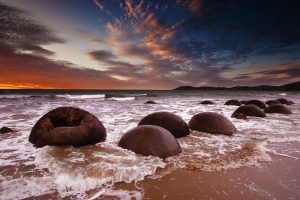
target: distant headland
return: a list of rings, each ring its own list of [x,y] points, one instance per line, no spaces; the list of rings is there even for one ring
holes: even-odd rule
[[[246,90],[263,91],[300,91],[300,81],[296,82],[279,86],[259,85],[261,86],[244,86],[226,87],[201,87],[185,86],[181,86],[174,89],[172,90],[238,90],[242,91]]]

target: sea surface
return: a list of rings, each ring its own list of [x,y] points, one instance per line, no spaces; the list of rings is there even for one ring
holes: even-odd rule
[[[155,179],[160,179],[176,169],[214,173],[230,170],[239,170],[252,166],[259,166],[263,163],[272,161],[272,156],[280,156],[300,162],[300,149],[295,145],[288,144],[300,144],[300,93],[291,92],[235,91],[92,91],[47,91],[5,92],[0,93],[0,128],[6,126],[16,130],[16,133],[0,134],[0,200],[32,198],[55,193],[55,198],[76,199],[95,199],[102,196],[113,196],[120,199],[144,199],[143,187],[133,190],[117,189],[113,186],[118,183],[137,183],[148,178]],[[137,126],[138,122],[145,116],[158,111],[165,111],[174,113],[180,116],[187,122],[196,114],[207,111],[219,113],[229,118],[237,128],[238,132],[232,136],[214,135],[202,132],[193,131],[189,136],[178,139],[183,151],[180,155],[168,158],[164,160],[153,156],[146,157],[118,147],[117,143],[125,132]],[[107,133],[107,138],[105,142],[79,148],[46,146],[42,148],[35,148],[28,140],[29,135],[32,128],[39,118],[51,110],[61,106],[74,106],[88,111],[97,117],[105,126]],[[228,99],[246,100],[257,99],[264,101],[283,97],[295,102],[295,104],[288,106],[292,111],[293,115],[267,114],[266,118],[251,117],[247,120],[240,120],[229,117],[237,107],[223,105]],[[300,178],[296,173],[293,182],[296,186],[290,199],[300,199]],[[216,105],[202,105],[198,103],[204,100],[214,101]],[[143,104],[150,100],[157,102],[157,104]]]

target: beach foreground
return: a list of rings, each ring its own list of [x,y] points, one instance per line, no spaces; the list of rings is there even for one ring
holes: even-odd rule
[[[262,163],[258,166],[251,166],[238,169],[215,172],[208,172],[195,170],[179,169],[174,169],[160,178],[156,178],[161,174],[165,174],[166,170],[158,170],[157,175],[153,177],[147,177],[145,180],[134,183],[117,183],[112,188],[117,195],[99,195],[106,191],[102,188],[98,188],[87,192],[88,196],[97,199],[138,199],[142,197],[144,199],[217,199],[238,199],[242,198],[246,200],[250,200],[255,199],[259,200],[268,199],[299,199],[300,195],[300,178],[298,171],[300,168],[300,162],[299,160],[282,156],[272,156],[272,162],[266,162]],[[55,199],[59,198],[59,193],[52,193],[39,196],[26,198],[27,199]],[[300,148],[300,143],[288,144]],[[63,199],[72,199],[77,197],[71,197]],[[125,190],[129,193],[124,193]],[[298,151],[298,156],[300,155]]]
[[[1,157],[0,178],[1,182],[0,199],[157,199],[300,199],[300,178],[298,172],[300,168],[300,126],[299,122],[300,110],[299,94],[295,93],[261,92],[214,92],[197,93],[163,92],[132,93],[119,95],[109,95],[107,99],[104,94],[82,95],[5,95],[1,97],[0,116],[0,126],[7,126],[17,131],[9,134],[1,134],[0,147]],[[196,114],[203,112],[216,112],[229,118],[239,131],[232,136],[216,135],[194,131],[190,135],[177,139],[183,150],[182,154],[164,159],[152,156],[145,157],[121,148],[116,145],[124,133],[137,125],[144,116],[159,111],[165,111],[174,113],[180,116],[187,122]],[[107,138],[105,142],[78,148],[46,146],[38,149],[28,142],[29,134],[33,126],[40,117],[52,109],[60,106],[70,106],[79,107],[93,113],[105,126],[107,133]],[[228,99],[248,100],[257,99],[264,101],[278,98],[283,96],[296,103],[288,107],[293,111],[293,115],[267,114],[266,118],[249,117],[246,121],[229,117],[237,107],[223,105]],[[203,105],[198,103],[203,100],[213,101],[215,105]],[[158,103],[151,105],[143,104],[150,99]]]

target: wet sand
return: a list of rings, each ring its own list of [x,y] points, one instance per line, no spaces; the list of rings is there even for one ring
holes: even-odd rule
[[[193,170],[178,169],[160,179],[154,179],[148,178],[144,181],[140,181],[136,185],[144,191],[144,199],[183,199],[237,199],[250,200],[254,199],[258,200],[269,199],[300,199],[300,160],[296,160],[291,158],[272,156],[273,161],[261,163],[261,166],[253,166],[217,172],[209,172]],[[133,184],[124,184],[116,184],[116,189],[127,189],[125,190],[137,189]]]

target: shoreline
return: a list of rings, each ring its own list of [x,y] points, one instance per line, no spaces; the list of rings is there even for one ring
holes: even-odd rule
[[[121,199],[119,195],[112,195],[115,193],[122,193],[122,191],[126,191],[122,199],[137,199],[133,197],[139,197],[142,199],[162,199],[171,200],[176,199],[180,200],[191,199],[199,200],[206,199],[237,199],[250,200],[255,199],[259,200],[272,199],[285,199],[296,200],[300,198],[300,176],[298,172],[300,168],[300,160],[278,155],[270,155],[273,161],[260,162],[259,165],[246,166],[241,168],[210,172],[206,171],[179,168],[173,169],[161,169],[153,175],[145,177],[145,179],[140,181],[129,183],[120,182],[115,184],[108,189],[98,188],[86,192],[89,199],[106,200],[112,200]],[[31,197],[25,199],[29,200],[56,199],[71,199],[77,197],[71,196],[61,198],[57,192]],[[300,142],[292,142],[293,147],[300,148]],[[288,147],[284,145],[283,148]]]
[[[300,168],[300,161],[280,156],[271,156],[273,161],[267,162],[263,162],[258,166],[251,166],[214,172],[209,172],[196,170],[180,169],[175,170],[161,178],[155,179],[147,177],[146,179],[135,184],[133,183],[128,184],[122,183],[115,184],[114,188],[130,190],[137,189],[136,185],[140,188],[142,188],[144,193],[143,199],[213,199],[237,199],[250,200],[255,199],[259,200],[268,199],[300,199],[300,175],[297,173]],[[115,199],[107,197],[99,198],[100,199]]]

